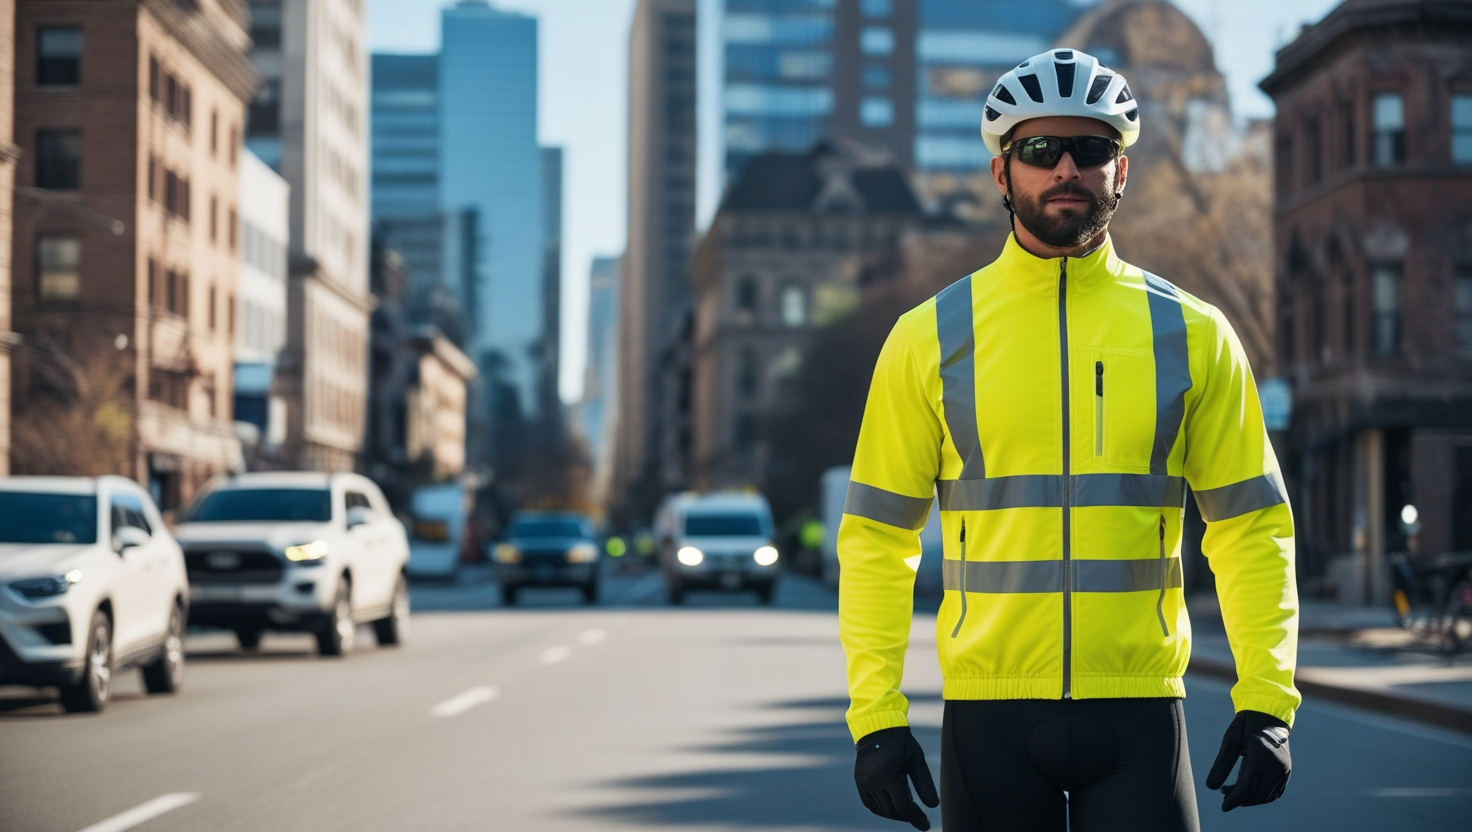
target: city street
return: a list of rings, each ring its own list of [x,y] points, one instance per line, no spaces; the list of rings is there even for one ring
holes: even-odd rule
[[[67,716],[26,688],[0,688],[0,830],[76,832],[144,806],[102,830],[713,829],[903,829],[868,815],[854,794],[834,593],[815,581],[787,576],[774,609],[759,608],[754,598],[693,593],[687,608],[668,608],[657,576],[607,579],[600,607],[583,607],[574,591],[528,592],[520,609],[499,609],[494,582],[415,586],[413,623],[406,647],[379,650],[364,627],[357,652],[344,661],[318,659],[305,636],[269,636],[258,655],[237,653],[232,637],[207,632],[191,636],[185,689],[179,697],[145,698],[132,673],[124,674],[110,708],[100,716]],[[1274,806],[1220,814],[1218,796],[1203,794],[1203,829],[1464,830],[1472,810],[1472,738],[1309,700],[1293,736],[1294,774],[1286,797]],[[906,687],[913,700],[912,718],[933,766],[938,764],[940,698],[931,615],[918,615]],[[1193,677],[1188,684],[1192,758],[1198,789],[1230,715],[1225,683]]]

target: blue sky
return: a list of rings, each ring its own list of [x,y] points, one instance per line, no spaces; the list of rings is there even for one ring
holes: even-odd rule
[[[565,233],[561,391],[565,400],[575,400],[582,388],[588,268],[594,255],[621,253],[625,238],[626,90],[627,38],[635,0],[492,0],[497,7],[534,14],[540,19],[540,141],[565,147]],[[1238,117],[1270,117],[1272,104],[1255,85],[1272,68],[1274,51],[1296,34],[1301,23],[1316,21],[1338,4],[1336,0],[1176,0],[1176,5],[1192,17],[1213,42],[1218,65],[1226,77]],[[374,51],[430,52],[438,50],[440,0],[369,0],[369,48]],[[717,168],[713,163],[702,170],[702,215],[707,217],[714,200],[712,184]],[[708,155],[712,111],[702,117],[702,153]],[[720,0],[701,0],[702,12]]]

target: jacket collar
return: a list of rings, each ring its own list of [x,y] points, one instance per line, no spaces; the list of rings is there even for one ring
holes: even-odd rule
[[[1049,296],[1057,296],[1063,263],[1066,259],[1068,294],[1090,291],[1122,275],[1127,265],[1115,255],[1111,237],[1107,235],[1103,243],[1083,257],[1057,258],[1041,258],[1030,253],[1018,243],[1014,234],[1009,234],[1003,252],[993,265],[1000,270],[1004,278],[1020,289],[1035,294]]]

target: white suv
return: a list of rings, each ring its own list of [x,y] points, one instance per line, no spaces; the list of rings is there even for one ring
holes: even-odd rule
[[[133,481],[107,476],[94,479],[77,477],[0,477],[0,684],[58,685],[64,709],[70,712],[100,711],[109,700],[111,674],[124,667],[140,666],[148,693],[173,693],[181,686],[183,667],[183,637],[188,591],[182,552],[166,528],[150,496]]]
[[[409,602],[404,572],[409,552],[404,526],[395,518],[380,490],[371,480],[353,473],[261,472],[237,475],[212,483],[183,515],[174,532],[184,549],[190,587],[190,624],[232,629],[244,649],[256,649],[264,630],[312,632],[322,655],[339,656],[352,651],[357,623],[372,622],[379,645],[398,645],[408,624]]]

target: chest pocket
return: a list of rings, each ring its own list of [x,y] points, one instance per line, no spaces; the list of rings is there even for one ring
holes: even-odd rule
[[[1093,457],[1104,464],[1149,472],[1154,439],[1156,386],[1153,355],[1149,350],[1097,348],[1091,351],[1093,378]]]

